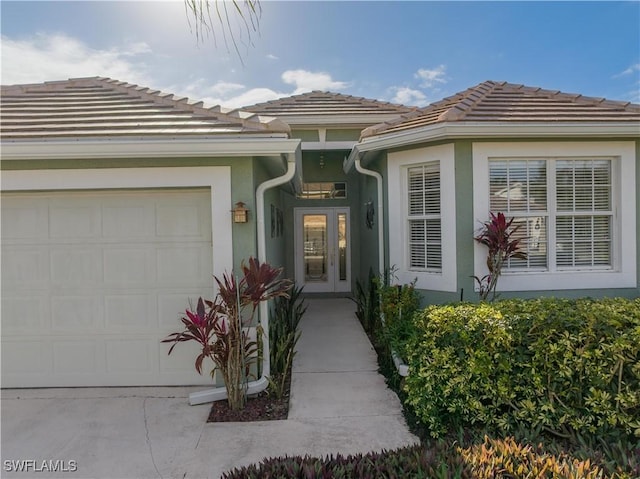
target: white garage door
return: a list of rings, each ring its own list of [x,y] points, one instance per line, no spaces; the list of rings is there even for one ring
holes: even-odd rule
[[[2,317],[2,387],[157,385],[211,384],[209,375],[200,376],[193,370],[197,347],[187,343],[178,345],[171,356],[167,356],[169,345],[160,342],[167,334],[181,329],[180,315],[188,305],[189,298],[194,301],[201,295],[211,297],[213,291],[211,203],[210,189],[176,189],[172,190],[109,190],[85,192],[8,193],[2,194]]]

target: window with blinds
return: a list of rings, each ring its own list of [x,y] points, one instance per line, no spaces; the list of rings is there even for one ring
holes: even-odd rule
[[[612,242],[613,209],[612,202],[612,159],[502,159],[489,161],[490,181],[490,209],[494,212],[504,212],[507,217],[515,219],[513,224],[521,226],[515,235],[522,239],[521,245],[527,254],[527,259],[512,259],[507,266],[510,270],[535,270],[610,269],[613,265]]]
[[[613,215],[612,207],[611,160],[572,160],[556,160],[556,198],[557,208],[556,231],[556,262],[559,269],[593,267],[612,267],[612,235],[611,231]]]
[[[514,237],[521,240],[520,246],[526,253],[526,259],[512,258],[508,260],[507,269],[548,270],[548,253],[547,243],[548,234],[547,165],[545,160],[519,160],[503,160],[490,162],[490,208],[492,212],[502,212],[509,218],[514,218],[513,227],[518,227]]]
[[[407,168],[407,217],[408,239],[408,265],[410,270],[429,271],[442,271],[441,214],[441,183],[439,162],[432,162]]]

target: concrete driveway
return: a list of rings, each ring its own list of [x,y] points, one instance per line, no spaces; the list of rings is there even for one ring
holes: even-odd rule
[[[405,425],[397,395],[386,388],[383,376],[378,375],[375,353],[353,313],[354,304],[346,299],[309,300],[309,309],[301,325],[302,333],[294,366],[289,420],[246,423],[206,423],[210,405],[188,406],[188,394],[201,388],[173,387],[28,389],[2,390],[1,436],[2,477],[152,478],[216,478],[232,468],[257,462],[266,457],[302,454],[317,456],[339,453],[352,453],[394,448],[417,442]]]

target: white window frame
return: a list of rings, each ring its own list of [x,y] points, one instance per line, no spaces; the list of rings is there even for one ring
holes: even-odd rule
[[[390,265],[395,268],[395,275],[398,283],[408,283],[416,280],[417,289],[451,292],[457,292],[456,228],[455,165],[454,144],[435,146],[388,153],[387,159],[389,214],[389,255]],[[409,268],[408,223],[408,199],[407,172],[408,168],[429,163],[438,163],[440,172],[440,203],[442,255],[442,271],[427,271]]]
[[[612,268],[604,270],[591,269],[587,270],[503,271],[503,278],[498,283],[498,290],[504,291],[570,290],[637,287],[636,264],[636,185],[635,144],[631,142],[604,141],[600,142],[515,142],[505,143],[481,142],[473,144],[473,168],[474,232],[489,218],[489,160],[516,159],[612,158],[612,200],[614,208],[612,230]],[[474,275],[481,277],[488,273],[486,265],[486,248],[474,241]],[[554,241],[555,236],[552,231],[548,236],[548,242]],[[551,247],[549,254],[556,249]]]

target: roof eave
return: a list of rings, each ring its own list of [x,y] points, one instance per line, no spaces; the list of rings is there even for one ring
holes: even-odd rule
[[[592,138],[623,137],[640,138],[640,122],[605,122],[545,123],[523,122],[519,123],[509,122],[450,122],[436,124],[399,132],[366,137],[356,144],[344,165],[345,172],[350,171],[357,157],[361,159],[368,152],[377,151],[432,141],[467,138],[477,139],[488,138],[558,138],[567,137],[576,138],[583,137]]]
[[[256,136],[236,138],[183,138],[147,139],[105,139],[41,141],[2,141],[2,160],[8,160],[90,159],[143,158],[198,157],[217,157],[264,156],[294,153],[299,148],[300,139],[289,139],[286,135]]]

